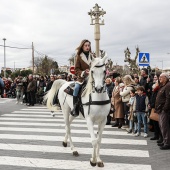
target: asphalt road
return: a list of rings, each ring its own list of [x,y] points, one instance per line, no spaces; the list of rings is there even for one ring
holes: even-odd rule
[[[19,104],[15,104],[16,100],[14,99],[0,99],[0,170],[44,170],[48,169],[53,170],[70,169],[68,170],[77,169],[90,169],[97,170],[95,169],[126,170],[170,170],[170,150],[163,151],[158,148],[155,141],[150,141],[149,138],[154,134],[150,132],[148,138],[144,138],[143,136],[135,137],[131,134],[127,134],[125,130],[114,128],[110,126],[106,126],[103,135],[101,149],[101,157],[104,162],[105,168],[91,167],[89,163],[91,156],[92,149],[90,141],[90,137],[84,120],[78,118],[73,122],[72,129],[72,135],[74,144],[79,152],[80,156],[78,157],[74,157],[69,146],[65,148],[61,145],[64,138],[65,131],[63,119],[61,111],[56,113],[55,117],[51,117],[50,111],[45,108],[45,106],[40,105],[36,105],[33,107],[29,107]]]

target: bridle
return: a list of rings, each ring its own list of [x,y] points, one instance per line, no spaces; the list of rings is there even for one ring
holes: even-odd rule
[[[94,93],[97,92],[95,93],[100,93],[104,92],[102,93],[106,92],[106,87],[104,81],[105,83],[106,75],[106,68],[104,72],[105,75],[103,79],[103,81],[104,87],[103,87],[99,90],[98,91],[95,87],[95,81],[93,75],[93,71],[91,72],[92,80],[93,78],[92,85],[92,92]],[[97,65],[93,67],[99,68],[107,65],[103,64],[101,65]]]
[[[90,92],[89,97],[89,101],[85,103],[81,104],[84,105],[88,106],[88,115],[90,112],[90,106],[93,105],[103,105],[110,104],[110,98],[109,100],[97,101],[93,101],[92,99],[92,95]],[[99,93],[97,94],[104,92],[102,93],[106,93],[106,86],[104,82],[105,82],[106,74],[106,69],[104,75],[105,73],[105,75],[103,79],[104,88],[103,86],[100,91],[95,88],[95,81],[93,76],[93,72],[91,73],[92,75],[91,75],[93,80],[92,83],[92,93]],[[106,64],[102,64],[102,65],[93,66],[99,68],[101,67],[104,67],[105,65]]]

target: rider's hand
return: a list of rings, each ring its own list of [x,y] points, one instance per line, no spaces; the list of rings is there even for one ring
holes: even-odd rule
[[[89,69],[87,69],[85,70],[86,74],[89,74]]]

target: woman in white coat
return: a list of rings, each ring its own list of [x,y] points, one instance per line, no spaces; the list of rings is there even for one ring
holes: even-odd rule
[[[130,91],[135,88],[134,85],[135,87],[135,83],[134,81],[131,77],[130,75],[127,75],[123,77],[123,82],[125,86],[123,87],[125,88],[120,89],[120,95],[121,95],[124,108],[124,114],[125,126],[121,127],[124,128],[128,128],[129,121],[128,120],[128,114],[129,108],[127,104],[129,102],[130,96]]]

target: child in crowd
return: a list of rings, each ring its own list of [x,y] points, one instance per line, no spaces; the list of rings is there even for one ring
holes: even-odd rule
[[[148,133],[147,120],[147,116],[146,118],[148,111],[148,102],[149,102],[148,98],[144,92],[145,90],[143,86],[139,86],[137,89],[137,94],[134,101],[133,109],[136,115],[137,115],[138,125],[137,133],[135,134],[136,138],[138,136],[140,136],[141,132],[141,122],[143,122],[144,126],[144,136],[145,138],[148,137],[147,131]]]
[[[134,117],[133,108],[135,97],[136,93],[135,95],[136,90],[134,89],[133,88],[130,92],[130,99],[128,104],[127,104],[129,107],[129,114],[128,118],[129,122],[129,127],[128,131],[127,129],[128,133],[132,133],[132,131],[133,131],[135,135],[137,132],[137,120],[135,115]],[[134,131],[131,129],[133,129],[133,125],[134,127]]]

